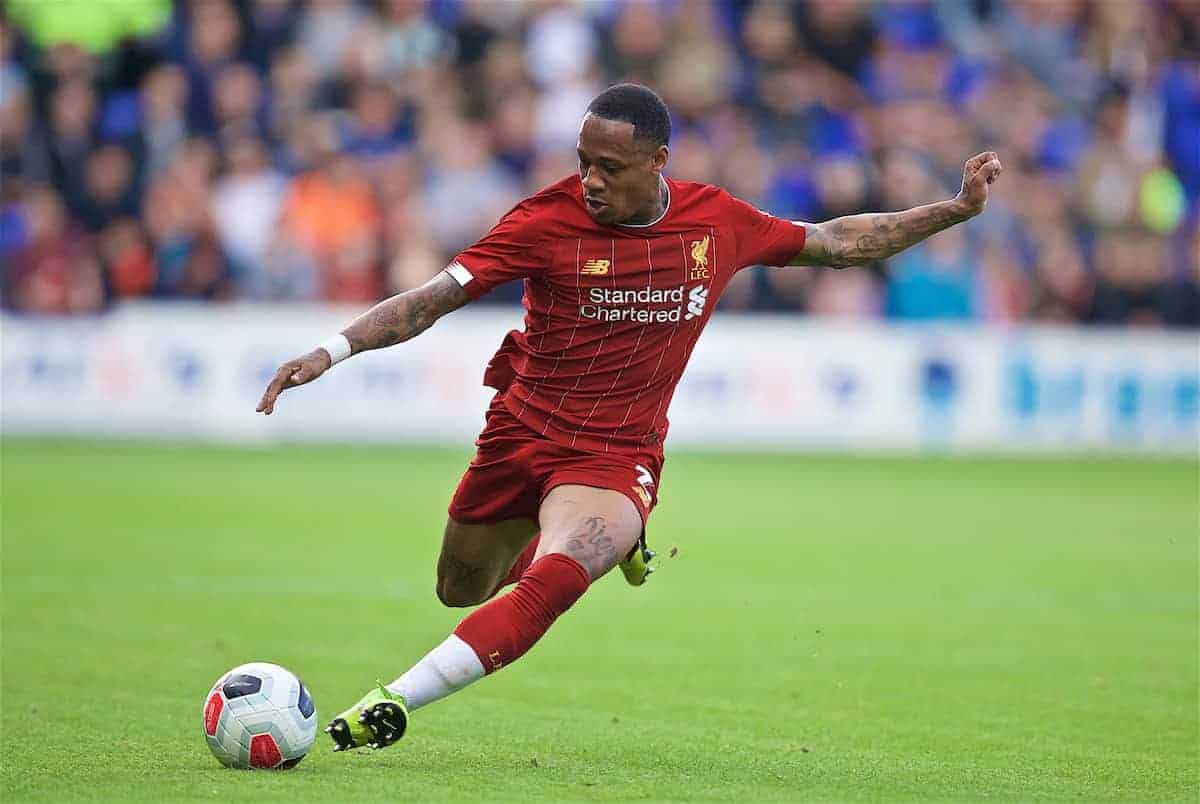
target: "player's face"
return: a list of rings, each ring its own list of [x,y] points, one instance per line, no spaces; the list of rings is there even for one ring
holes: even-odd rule
[[[584,118],[579,134],[577,148],[585,205],[590,216],[599,223],[609,225],[620,223],[647,223],[656,219],[663,211],[660,190],[660,174],[667,161],[668,150],[665,145],[657,148],[634,138],[635,127],[629,122],[607,120],[589,114]]]

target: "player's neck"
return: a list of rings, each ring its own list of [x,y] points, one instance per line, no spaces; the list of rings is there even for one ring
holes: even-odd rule
[[[658,183],[658,191],[655,196],[653,204],[649,205],[627,220],[621,221],[621,225],[643,225],[655,222],[663,216],[669,201],[669,189],[664,178],[660,173]]]

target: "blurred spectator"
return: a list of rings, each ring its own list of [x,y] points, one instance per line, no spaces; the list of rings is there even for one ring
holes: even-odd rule
[[[1061,97],[1073,100],[1086,100],[1095,89],[1099,78],[1096,64],[1083,58],[1080,52],[1084,41],[1077,33],[1086,26],[1084,21],[1089,5],[1084,0],[1009,0],[997,13],[997,32],[1002,43],[1012,56]]]
[[[269,136],[276,142],[288,139],[320,104],[319,83],[315,67],[304,51],[297,47],[280,49],[271,61],[266,116],[266,124]]]
[[[1095,291],[1095,282],[1087,270],[1084,259],[1078,245],[1069,234],[1054,229],[1039,248],[1035,261],[1035,276],[1038,286],[1036,297],[1032,301],[1032,313],[1035,318],[1054,323],[1063,324],[1087,319],[1091,314]]]
[[[668,20],[652,3],[630,3],[622,6],[612,28],[610,41],[606,57],[611,74],[620,75],[633,80],[648,81],[648,77],[656,74],[669,37]]]
[[[979,315],[976,268],[963,229],[956,227],[899,255],[893,260],[892,279],[888,291],[886,306],[887,314],[893,318],[914,320],[929,319],[970,319]]]
[[[872,274],[868,271],[840,272],[822,270],[817,274],[809,295],[809,306],[812,312],[819,315],[856,318],[877,316],[881,307],[879,288]]]
[[[318,0],[307,5],[298,27],[298,44],[312,60],[318,75],[324,79],[332,77],[343,66],[358,37],[370,27],[371,17],[366,8],[350,0]]]
[[[1078,185],[1078,201],[1083,219],[1093,226],[1103,228],[1133,225],[1136,221],[1138,211],[1136,198],[1139,178],[1147,166],[1139,161],[1136,154],[1128,145],[1129,96],[1124,90],[1114,89],[1104,96],[1097,109],[1093,143],[1080,165]]]
[[[99,253],[103,261],[108,284],[113,296],[117,298],[130,298],[148,295],[154,288],[156,270],[153,253],[146,235],[137,221],[131,218],[123,218],[111,224],[99,236]]]
[[[379,240],[380,214],[371,186],[359,165],[350,157],[332,150],[322,156],[317,167],[293,180],[283,201],[281,224],[282,249],[303,266],[316,266],[316,284],[320,297],[331,301],[365,303],[374,301],[382,295],[383,286]]]
[[[388,81],[402,81],[413,72],[429,69],[442,64],[454,53],[449,35],[435,24],[428,16],[429,3],[424,0],[385,0],[383,11],[382,44],[382,74]]]
[[[1161,297],[1165,290],[1161,240],[1145,233],[1119,230],[1106,234],[1096,245],[1097,280],[1091,320],[1104,324],[1132,324],[1152,326],[1164,323],[1160,307]]]
[[[54,185],[64,196],[69,206],[76,211],[81,208],[85,191],[85,173],[89,152],[99,144],[94,135],[94,123],[96,108],[96,95],[85,81],[74,79],[64,83],[55,89],[50,98],[50,129],[46,144],[49,154],[51,177]]]
[[[0,197],[7,199],[14,197],[26,181],[49,177],[49,156],[38,131],[34,127],[34,121],[29,97],[22,86],[11,84],[0,88]]]
[[[273,54],[290,45],[295,38],[297,23],[301,17],[293,7],[293,0],[255,0],[248,9],[249,23],[247,38],[248,42],[248,57],[252,60],[261,74],[267,72],[271,66],[270,59]]]
[[[239,62],[226,65],[218,72],[212,85],[212,110],[218,139],[224,141],[245,136],[256,136],[260,134],[260,113],[262,106],[262,89],[261,82],[255,69],[247,63]]]
[[[1031,295],[1031,284],[1014,252],[997,244],[988,244],[983,250],[981,255],[980,298],[979,310],[983,319],[996,324],[1009,324],[1022,319],[1029,315],[1032,302]]]
[[[145,167],[148,174],[155,174],[172,160],[176,150],[190,135],[186,109],[188,105],[189,87],[185,72],[176,65],[168,63],[160,66],[149,72],[143,80],[140,92],[141,119],[139,128],[144,151]]]
[[[391,155],[410,139],[411,133],[402,119],[400,104],[388,85],[381,83],[364,83],[356,88],[351,100],[351,112],[342,141],[342,148],[349,154],[368,159]]]
[[[212,89],[222,67],[237,60],[241,50],[242,26],[236,11],[228,0],[204,0],[187,4],[187,46],[182,61],[190,81],[189,104],[189,119],[206,132],[212,132],[217,124],[213,111]]]
[[[216,157],[212,143],[203,139],[193,139],[180,149],[174,162],[156,178],[147,190],[142,212],[153,247],[156,270],[154,295],[173,298],[223,299],[233,296],[229,269],[216,236],[207,204]]]
[[[429,141],[429,172],[425,195],[425,214],[435,241],[445,254],[453,254],[465,247],[493,225],[499,216],[519,200],[521,188],[510,174],[489,159],[487,133],[481,126],[449,120],[441,121],[429,121],[439,132],[437,139]]]
[[[1200,327],[1200,228],[1193,228],[1189,240],[1178,243],[1182,256],[1181,262],[1188,267],[1163,286],[1163,312],[1166,322],[1170,325],[1180,327]]]
[[[117,7],[78,0],[11,0],[0,13],[0,246],[7,306],[50,312],[100,310],[110,297],[320,299],[362,303],[425,281],[520,197],[575,170],[574,146],[580,115],[595,92],[618,79],[656,86],[673,109],[670,176],[716,183],[776,214],[807,220],[915,206],[955,192],[965,158],[986,147],[1001,152],[1007,172],[986,216],[883,264],[859,271],[750,269],[732,279],[723,306],[831,315],[1196,327],[1200,316],[1200,23],[1192,0],[1144,3],[1085,0],[809,0],[646,0],[642,2],[435,0],[132,0]],[[489,301],[512,301],[520,290],[493,294]]]
[[[39,313],[75,313],[96,311],[106,303],[106,296],[99,262],[84,233],[69,221],[65,207],[53,188],[37,186],[28,190],[21,214],[24,239],[12,257],[13,269],[5,273],[5,288],[8,304],[17,309]]]
[[[276,233],[287,185],[285,177],[272,166],[264,142],[252,136],[244,136],[229,144],[227,152],[228,170],[217,182],[212,194],[211,213],[219,240],[231,262],[235,281],[240,296],[256,299],[271,298],[276,295],[268,275],[268,262]]]
[[[90,232],[100,231],[117,218],[135,215],[138,210],[137,186],[133,158],[125,148],[115,144],[105,144],[89,154],[86,161],[83,193],[76,213]]]

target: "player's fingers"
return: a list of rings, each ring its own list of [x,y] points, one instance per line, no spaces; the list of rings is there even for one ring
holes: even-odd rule
[[[987,183],[992,183],[998,177],[1002,170],[1002,166],[998,158],[990,160],[981,167],[980,172],[984,177]]]
[[[257,409],[260,412],[270,415],[273,411],[275,402],[285,386],[291,371],[291,366],[285,365],[278,370],[267,387]]]
[[[972,177],[982,169],[984,165],[993,160],[998,160],[998,155],[993,151],[986,151],[976,155],[968,160],[966,169],[969,177]]]
[[[269,415],[273,412],[274,404],[279,392],[280,388],[273,379],[265,391],[255,411]]]
[[[263,413],[269,415],[272,411],[277,393],[274,389],[274,382],[264,391],[264,393],[256,407],[256,412]]]

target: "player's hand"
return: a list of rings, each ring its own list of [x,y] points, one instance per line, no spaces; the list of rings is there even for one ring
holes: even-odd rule
[[[974,156],[965,162],[961,189],[957,199],[962,205],[967,216],[977,215],[983,211],[988,199],[989,187],[1001,173],[1002,168],[998,155],[991,150]]]
[[[323,348],[318,348],[298,358],[289,361],[281,365],[268,385],[255,411],[269,415],[273,412],[277,398],[286,389],[305,384],[315,380],[331,367],[331,357]]]

